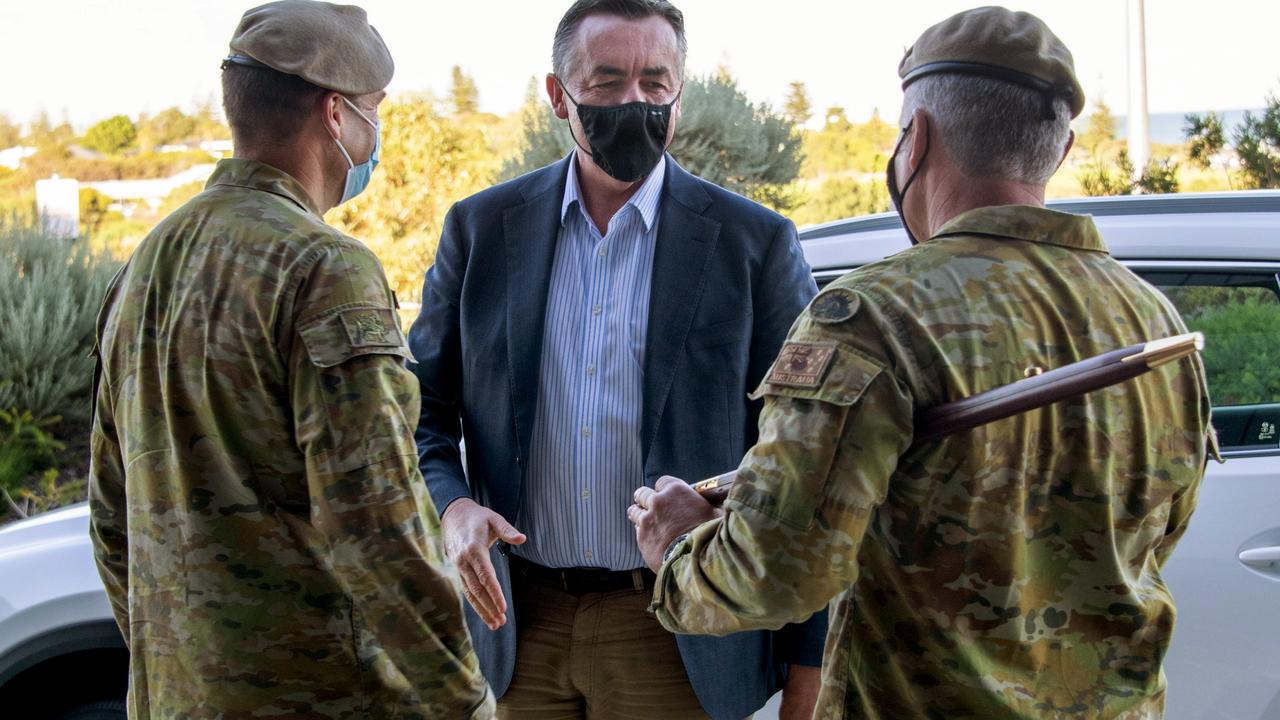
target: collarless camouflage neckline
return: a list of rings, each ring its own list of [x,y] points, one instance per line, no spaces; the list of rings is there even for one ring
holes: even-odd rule
[[[944,224],[931,239],[960,235],[980,235],[995,236],[1085,250],[1110,253],[1101,237],[1091,216],[1061,212],[1041,207],[1018,205],[1008,205],[973,209],[961,214]]]
[[[323,217],[310,196],[298,180],[282,170],[258,161],[236,158],[219,160],[206,185],[206,190],[218,186],[235,186],[275,194],[293,201],[304,210],[317,217]]]

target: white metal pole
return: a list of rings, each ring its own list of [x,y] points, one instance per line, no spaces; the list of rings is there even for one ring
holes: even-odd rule
[[[1149,120],[1148,115],[1145,35],[1144,0],[1128,0],[1128,80],[1129,98],[1127,120],[1127,137],[1128,153],[1134,167],[1135,175],[1140,175],[1150,160]]]

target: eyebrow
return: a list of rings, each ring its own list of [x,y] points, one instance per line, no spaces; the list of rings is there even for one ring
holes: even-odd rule
[[[625,77],[628,73],[621,68],[609,65],[600,65],[593,68],[592,76],[601,75],[613,77]],[[665,76],[670,74],[670,70],[666,67],[662,66],[644,67],[641,75],[648,77]]]

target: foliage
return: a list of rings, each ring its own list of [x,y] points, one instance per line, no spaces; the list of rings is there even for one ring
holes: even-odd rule
[[[1090,157],[1097,157],[1108,145],[1116,140],[1117,128],[1117,121],[1106,102],[1100,99],[1095,104],[1093,110],[1086,120],[1085,127],[1077,136],[1077,146]]]
[[[90,188],[80,188],[79,193],[79,205],[80,221],[86,233],[92,234],[97,232],[104,222],[113,216],[119,217],[118,213],[113,213],[108,209],[111,202],[110,198]]]
[[[489,149],[484,131],[476,124],[441,114],[430,97],[412,96],[387,101],[379,112],[383,120],[383,158],[367,191],[330,212],[328,218],[336,227],[366,242],[382,261],[391,285],[401,300],[416,300],[420,295],[423,273],[431,265],[445,214],[453,203],[490,185],[496,168],[496,157]]]
[[[23,170],[31,182],[57,173],[64,177],[72,177],[84,182],[111,180],[152,179],[166,178],[199,164],[213,162],[209,154],[199,151],[166,153],[144,152],[133,155],[98,158],[73,157],[66,145],[46,147],[24,161]]]
[[[0,489],[14,491],[33,474],[51,467],[56,463],[57,454],[66,447],[51,435],[48,429],[61,421],[57,416],[39,420],[28,410],[19,411],[15,408],[0,409]]]
[[[54,437],[49,430],[61,420],[56,417],[39,420],[28,411],[11,410],[0,409],[0,497],[5,501],[0,507],[0,515],[5,511],[21,518],[81,499],[84,494],[84,481],[58,484],[59,470],[55,466],[65,445]]]
[[[1083,192],[1088,196],[1102,196],[1142,194],[1177,193],[1179,188],[1178,164],[1170,158],[1152,159],[1142,173],[1136,177],[1135,168],[1126,150],[1120,149],[1113,164],[1096,155],[1084,168],[1079,178]]]
[[[93,361],[89,356],[94,338],[97,314],[105,290],[117,264],[91,250],[87,242],[80,238],[64,239],[49,235],[41,224],[15,218],[0,222],[0,379],[0,407],[17,407],[30,411],[37,419],[57,415],[76,420],[89,416]]]
[[[176,107],[170,107],[152,116],[140,116],[138,123],[138,144],[144,152],[153,150],[158,147],[182,142],[195,140],[200,135],[201,123],[197,118],[186,114]]]
[[[831,107],[825,114],[825,124],[821,130],[806,134],[804,142],[804,176],[809,177],[820,177],[836,174],[859,174],[882,173],[898,131],[893,125],[883,121],[877,112],[865,123],[859,124],[849,121],[843,108]]]
[[[1259,116],[1246,110],[1240,125],[1231,133],[1232,147],[1238,159],[1238,171],[1232,174],[1240,187],[1247,189],[1280,188],[1280,98],[1270,93],[1266,99],[1266,107]],[[1206,115],[1188,114],[1185,118],[1183,130],[1188,143],[1188,155],[1193,162],[1202,167],[1208,167],[1210,158],[1223,150],[1226,144],[1224,127],[1219,116],[1211,112]]]
[[[1183,132],[1188,144],[1187,152],[1188,158],[1193,164],[1202,168],[1209,168],[1212,158],[1220,152],[1225,145],[1225,134],[1221,119],[1216,113],[1211,112],[1203,116],[1193,113],[1184,116]]]
[[[790,217],[798,225],[809,225],[843,218],[888,211],[890,204],[886,187],[881,180],[860,181],[847,177],[831,177],[822,182],[815,193],[807,195],[805,200]]]
[[[15,123],[11,119],[8,115],[0,113],[0,150],[15,146],[19,144],[22,138],[21,128]]]
[[[27,133],[23,143],[41,148],[65,144],[74,139],[75,134],[69,122],[65,120],[55,125],[49,117],[47,112],[41,111],[29,124]]]
[[[575,144],[567,122],[556,117],[550,105],[541,99],[535,78],[530,83],[525,102],[520,114],[523,130],[521,142],[516,153],[505,159],[498,173],[498,179],[507,180],[553,163],[565,157]]]
[[[1245,188],[1280,188],[1280,101],[1275,94],[1267,96],[1267,106],[1260,117],[1246,111],[1240,125],[1233,134],[1234,145],[1239,158]]]
[[[478,88],[473,78],[463,72],[459,65],[452,66],[450,98],[452,103],[454,114],[461,115],[478,112],[479,107],[479,95]]]
[[[812,110],[805,83],[800,81],[790,82],[787,98],[784,104],[783,115],[796,126],[802,126],[812,118]]]
[[[117,115],[97,123],[89,128],[83,139],[84,147],[109,155],[116,154],[132,146],[137,138],[137,128],[127,116]]]
[[[752,103],[726,72],[709,77],[693,78],[685,84],[682,103],[683,113],[670,149],[673,157],[689,172],[780,211],[787,211],[796,205],[796,199],[789,187],[798,175],[802,160],[801,150],[802,140],[793,123],[764,104]]]
[[[1180,307],[1196,308],[1183,314],[1188,328],[1205,334],[1206,346],[1202,354],[1215,405],[1232,405],[1276,402],[1280,397],[1280,365],[1274,361],[1280,349],[1280,303],[1271,291],[1254,288],[1166,288],[1165,292]],[[1187,293],[1199,293],[1194,298]]]

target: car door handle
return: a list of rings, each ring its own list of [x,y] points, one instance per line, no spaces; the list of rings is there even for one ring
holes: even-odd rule
[[[1241,562],[1251,566],[1259,567],[1263,567],[1277,563],[1280,563],[1280,546],[1255,548],[1242,551],[1238,557]]]

